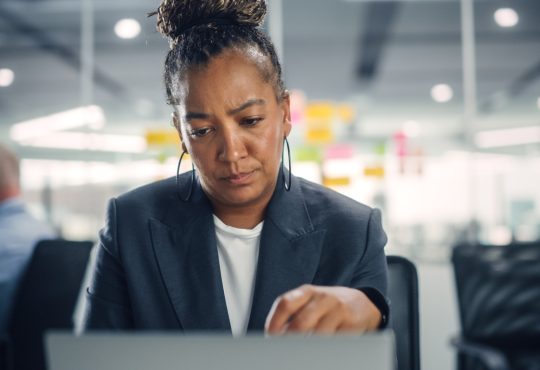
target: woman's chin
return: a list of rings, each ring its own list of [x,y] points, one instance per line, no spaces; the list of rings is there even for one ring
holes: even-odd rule
[[[264,196],[266,192],[262,189],[256,188],[252,186],[239,186],[235,187],[222,187],[219,191],[215,192],[215,196],[210,197],[214,200],[218,202],[222,205],[234,208],[246,206],[251,206],[268,199]]]
[[[232,191],[223,192],[219,197],[223,199],[222,203],[226,204],[232,207],[248,206],[257,202],[260,197],[255,194],[247,189],[242,189],[244,190],[231,192]]]

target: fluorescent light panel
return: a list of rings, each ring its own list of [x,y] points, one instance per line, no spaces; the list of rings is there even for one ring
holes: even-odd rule
[[[20,142],[35,138],[41,137],[53,132],[66,130],[83,126],[88,126],[94,129],[99,129],[104,127],[105,123],[105,116],[103,111],[100,106],[93,105],[89,106],[81,107],[66,111],[14,124],[10,130],[10,136],[12,140]]]
[[[37,138],[22,144],[28,146],[44,148],[61,149],[99,151],[117,152],[126,153],[144,153],[147,149],[147,144],[143,137],[132,135],[119,135],[103,134],[72,132],[56,132],[43,137]]]
[[[476,133],[475,138],[475,144],[481,148],[487,148],[511,146],[536,143],[540,143],[540,127],[536,126],[529,127],[526,127],[486,131]]]
[[[402,129],[406,136],[412,138],[417,137],[420,135],[421,131],[421,127],[419,123],[413,120],[408,120],[410,121],[405,121],[402,125]]]

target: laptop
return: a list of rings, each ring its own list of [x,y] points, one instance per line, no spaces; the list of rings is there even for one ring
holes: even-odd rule
[[[235,338],[223,335],[193,334],[135,333],[120,333],[102,332],[90,333],[80,336],[63,332],[51,332],[46,335],[48,370],[170,370],[175,369],[198,370],[274,370],[278,369],[339,370],[393,370],[395,361],[393,332],[388,331],[360,336],[347,335],[339,336],[290,336],[280,337],[248,336]]]

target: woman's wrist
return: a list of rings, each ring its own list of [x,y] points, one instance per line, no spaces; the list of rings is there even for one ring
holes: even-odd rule
[[[365,294],[368,299],[372,302],[379,312],[379,319],[375,325],[374,329],[382,329],[387,327],[389,320],[389,306],[387,301],[381,292],[375,288],[369,287],[362,287],[357,289]]]

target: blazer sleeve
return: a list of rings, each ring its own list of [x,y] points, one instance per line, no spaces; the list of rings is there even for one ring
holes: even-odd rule
[[[83,317],[81,331],[100,329],[114,329],[125,330],[133,328],[133,320],[126,280],[121,258],[118,247],[116,200],[112,198],[108,205],[105,227],[100,232],[98,248],[92,276],[90,283],[86,290],[86,305]]]
[[[387,242],[387,236],[382,227],[381,212],[377,209],[372,209],[368,221],[366,236],[364,253],[357,266],[352,281],[352,286],[364,292],[367,296],[381,312],[382,318],[380,328],[386,327],[389,320],[390,311],[389,302],[387,298],[387,286],[388,282],[387,271],[387,262],[384,248]]]

